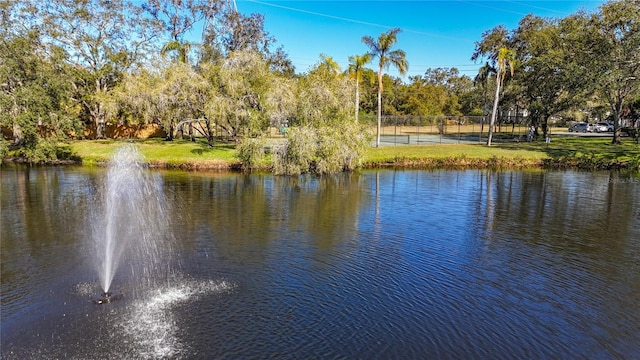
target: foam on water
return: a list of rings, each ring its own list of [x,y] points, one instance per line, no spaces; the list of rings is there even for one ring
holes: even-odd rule
[[[89,297],[94,296],[99,286],[95,283],[87,282],[81,282],[76,284],[75,284],[72,289],[72,294],[84,296],[82,297]]]
[[[201,297],[215,293],[232,290],[236,285],[226,281],[188,281],[152,292],[147,299],[142,299],[133,304],[133,310],[122,327],[127,334],[135,342],[139,357],[144,358],[176,358],[185,351],[177,336],[179,329],[176,320],[174,311],[175,307],[188,301],[194,301]]]

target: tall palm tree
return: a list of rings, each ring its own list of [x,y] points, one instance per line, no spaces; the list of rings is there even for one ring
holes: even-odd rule
[[[178,54],[178,61],[185,64],[188,63],[188,54],[191,48],[191,44],[188,42],[181,43],[180,41],[176,40],[172,40],[164,45],[161,50],[161,55],[164,56],[171,51],[176,51]]]
[[[363,55],[357,55],[349,57],[349,64],[348,73],[354,78],[356,83],[355,94],[355,122],[358,122],[359,110],[359,84],[361,80],[362,74],[362,70],[366,64],[370,62],[371,58],[370,54],[365,54]]]
[[[484,117],[486,114],[486,110],[488,98],[488,81],[491,75],[497,71],[493,68],[487,61],[483,66],[479,68],[478,73],[474,79],[474,86],[482,88],[482,101],[483,119],[481,129],[481,135],[484,130]]]
[[[493,127],[494,127],[499,99],[500,88],[505,78],[507,69],[508,67],[510,70],[511,76],[513,76],[515,63],[515,52],[502,46],[498,51],[496,62],[496,89],[492,113],[489,126],[489,133],[487,142],[487,146],[491,146],[493,131]]]
[[[377,100],[378,104],[377,113],[377,128],[376,147],[380,146],[381,116],[383,83],[382,84],[383,70],[392,65],[397,68],[400,74],[404,75],[408,69],[408,64],[406,60],[406,53],[402,50],[392,50],[393,45],[397,42],[397,35],[401,30],[398,28],[394,28],[385,33],[381,34],[376,41],[371,36],[364,36],[361,41],[370,48],[368,55],[372,58],[378,57],[379,62],[378,81],[378,95]]]

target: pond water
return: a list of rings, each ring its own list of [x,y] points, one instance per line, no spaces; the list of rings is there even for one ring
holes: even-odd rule
[[[328,177],[153,172],[169,213],[163,241],[172,243],[160,267],[161,279],[144,279],[144,274],[133,275],[124,260],[111,285],[124,295],[121,300],[100,306],[90,302],[101,290],[87,243],[106,170],[68,167],[37,168],[5,167],[1,173],[1,356],[6,359],[45,358],[97,359],[172,358],[206,359],[270,358],[463,359],[636,358],[640,352],[640,178],[613,173],[588,173],[569,171],[372,171]],[[130,216],[144,223],[137,213]]]

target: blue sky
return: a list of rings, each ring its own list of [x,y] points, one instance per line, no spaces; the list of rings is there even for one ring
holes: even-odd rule
[[[360,40],[364,35],[376,37],[394,27],[402,28],[396,47],[405,51],[409,65],[407,76],[423,75],[427,68],[446,67],[456,67],[463,74],[473,77],[482,63],[476,64],[470,60],[474,50],[474,43],[480,39],[483,32],[501,24],[511,30],[516,28],[520,19],[530,13],[543,17],[562,18],[581,9],[590,12],[595,11],[605,1],[599,0],[564,1],[550,0],[526,1],[506,0],[498,1],[462,0],[441,1],[433,0],[411,1],[370,1],[270,0],[236,0],[237,9],[244,14],[259,13],[265,16],[265,28],[286,51],[299,73],[305,72],[319,61],[319,54],[330,56],[345,70],[348,65],[348,56],[365,54],[368,49]],[[397,76],[397,72],[391,70],[387,73]],[[375,68],[373,63],[367,67]]]

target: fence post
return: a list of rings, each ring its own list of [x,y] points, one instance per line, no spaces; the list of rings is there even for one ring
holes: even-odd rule
[[[473,137],[473,133],[475,132],[475,123],[473,120],[472,125],[471,137],[472,135]]]
[[[393,118],[395,118],[394,125],[394,146],[397,145],[397,128],[398,118],[397,116]]]

